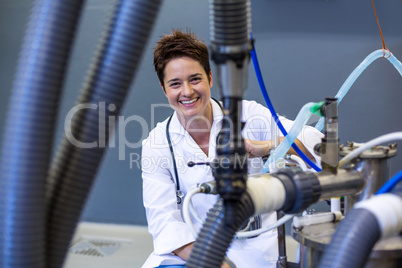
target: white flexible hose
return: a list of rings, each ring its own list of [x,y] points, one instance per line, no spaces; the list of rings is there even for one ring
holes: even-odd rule
[[[190,209],[191,199],[194,195],[201,192],[201,190],[198,186],[197,188],[192,189],[189,191],[184,199],[183,206],[183,217],[185,222],[192,234],[193,234],[194,238],[197,238],[198,234],[196,229],[195,228],[191,219],[190,213]]]
[[[245,227],[241,230],[237,231],[240,232],[247,232],[249,229],[251,225],[251,221],[249,220],[246,226],[247,227]]]
[[[351,152],[341,159],[339,163],[338,168],[340,168],[351,160],[358,156],[358,155],[366,150],[370,149],[372,147],[380,144],[397,140],[402,140],[402,131],[398,132],[395,132],[383,135],[363,144],[359,147]]]
[[[204,222],[204,221],[199,215],[195,209],[191,200],[190,199],[189,209],[192,216],[202,225]]]
[[[190,212],[191,202],[192,197],[196,194],[201,193],[201,189],[199,187],[192,189],[187,193],[183,203],[183,217],[185,222],[192,234],[193,234],[194,238],[197,238],[198,234],[196,228],[195,228],[191,218]],[[278,227],[294,217],[294,213],[290,215],[286,215],[279,220],[277,222],[266,227],[251,231],[240,231],[236,233],[235,237],[240,238],[245,238],[255,236],[269,231]]]
[[[184,199],[183,206],[183,217],[185,222],[195,239],[196,239],[198,235],[197,231],[194,226],[192,220],[191,221],[190,211],[197,220],[198,221],[203,225],[203,221],[196,211],[192,204],[191,200],[194,195],[202,192],[201,188],[199,187],[195,187],[197,188],[192,189],[189,191]],[[236,265],[227,257],[225,257],[225,261],[229,266],[231,268],[236,268]]]
[[[268,226],[267,227],[251,231],[245,232],[237,232],[235,236],[237,238],[243,239],[246,238],[259,235],[263,233],[267,232],[280,226],[285,223],[289,220],[293,218],[296,215],[294,214],[290,214],[284,216],[275,223]]]
[[[295,161],[303,171],[308,171],[307,165],[305,163],[302,158],[299,157],[295,155],[286,155],[285,159],[289,159]]]

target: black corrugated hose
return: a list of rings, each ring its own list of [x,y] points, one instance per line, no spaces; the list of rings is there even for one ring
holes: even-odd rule
[[[189,260],[185,266],[189,268],[219,268],[224,260],[226,252],[236,232],[248,218],[254,214],[254,205],[249,194],[246,191],[238,202],[236,212],[233,218],[233,222],[227,223],[224,218],[225,217],[223,201],[219,200],[215,205],[208,213],[207,218],[195,243]]]
[[[25,267],[29,268],[44,267],[46,255],[45,236],[45,184],[52,151],[54,127],[66,68],[77,24],[82,7],[82,0],[38,0],[33,3],[18,61],[2,142],[0,176],[0,268],[16,268]]]
[[[320,268],[355,268],[364,267],[373,247],[382,234],[376,218],[369,210],[360,208],[351,210],[341,222],[336,230],[330,243],[325,250],[319,265]]]
[[[74,116],[71,123],[72,135],[75,139],[83,143],[88,143],[103,140],[105,146],[97,146],[93,148],[81,148],[73,144],[65,137],[52,164],[48,179],[48,185],[46,202],[48,211],[48,220],[47,224],[48,232],[47,254],[49,267],[59,268],[63,264],[67,250],[87,197],[96,175],[109,140],[109,122],[108,118],[112,117],[116,118],[120,111],[140,60],[145,46],[158,12],[161,0],[120,0],[116,5],[115,9],[95,56],[78,102],[82,104],[89,103],[97,105],[98,109],[80,109]],[[103,102],[106,107],[104,117],[106,122],[99,122],[99,107]],[[99,134],[99,128],[104,128],[104,133]]]

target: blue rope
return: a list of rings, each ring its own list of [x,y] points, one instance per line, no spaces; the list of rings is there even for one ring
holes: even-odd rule
[[[375,195],[386,193],[391,191],[395,185],[396,185],[401,181],[402,177],[402,170],[401,170],[389,180],[377,191]]]
[[[285,137],[288,133],[287,132],[280,121],[268,95],[263,78],[261,72],[258,61],[254,44],[254,40],[251,38],[252,42],[252,46],[251,55],[255,71],[260,88],[266,103],[275,121],[279,128]],[[315,170],[319,172],[321,169],[310,160],[301,150],[295,143],[294,144],[293,142],[292,147],[299,155],[303,160]]]

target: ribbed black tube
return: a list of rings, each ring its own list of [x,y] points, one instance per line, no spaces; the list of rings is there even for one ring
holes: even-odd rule
[[[235,211],[235,216],[232,222],[228,223],[224,218],[225,216],[223,203],[222,199],[216,203],[214,207],[208,212],[207,218],[195,243],[189,260],[185,266],[189,268],[219,268],[224,260],[225,254],[236,232],[248,218],[254,214],[254,205],[249,194],[246,191],[242,196],[238,203],[237,209]]]
[[[246,190],[247,170],[248,170],[247,161],[247,153],[241,133],[242,128],[241,117],[242,104],[241,99],[235,98],[223,98],[223,105],[225,113],[222,123],[222,127],[217,138],[217,149],[216,147],[217,157],[214,163],[215,165],[213,170],[215,179],[217,182],[217,191],[221,198],[225,200],[230,200],[237,201]]]
[[[47,224],[48,232],[48,259],[49,267],[61,267],[77,223],[108,143],[109,135],[109,117],[116,117],[120,111],[140,60],[159,8],[161,0],[120,0],[116,5],[113,15],[106,29],[93,61],[78,103],[83,104],[95,104],[98,109],[82,109],[76,112],[71,123],[71,133],[74,138],[82,143],[99,142],[95,148],[82,148],[73,144],[65,137],[52,164],[48,179],[46,206],[48,210],[48,220]],[[100,105],[105,105],[104,122],[100,122],[99,115]],[[99,128],[105,129],[104,133],[99,134]]]
[[[216,45],[221,45],[225,46],[230,45],[243,45],[248,43],[250,31],[251,17],[251,9],[249,0],[210,0],[210,4],[211,42]]]
[[[14,79],[11,98],[2,142],[0,176],[0,267],[5,268],[31,267],[45,267],[45,184],[52,150],[54,127],[57,114],[59,100],[70,50],[82,6],[82,0],[69,1],[61,0],[38,0],[33,3],[23,42]]]
[[[381,233],[377,220],[371,212],[365,209],[354,209],[349,212],[344,220],[342,220],[333,236],[329,245],[325,250],[319,265],[320,268],[355,268],[364,267],[372,249],[380,237]]]

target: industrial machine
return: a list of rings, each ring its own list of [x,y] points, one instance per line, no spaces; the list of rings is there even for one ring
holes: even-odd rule
[[[245,157],[244,144],[237,142],[241,138],[240,133],[236,131],[241,123],[239,118],[235,117],[235,110],[240,109],[234,100],[241,99],[245,90],[246,69],[249,51],[253,50],[249,40],[250,32],[250,1],[233,0],[229,1],[215,0],[210,2],[211,40],[212,58],[218,71],[218,88],[224,104],[225,116],[234,126],[231,130],[223,126],[218,142],[231,140],[230,146],[217,150],[217,157],[214,169],[217,191],[223,201],[215,206],[206,221],[197,239],[187,267],[219,267],[233,236],[247,218],[264,212],[281,211],[290,214],[301,212],[315,202],[333,197],[345,196],[345,225],[359,217],[371,228],[378,221],[371,219],[376,215],[378,220],[382,215],[356,209],[348,217],[348,212],[356,202],[368,199],[388,180],[387,159],[397,153],[393,145],[388,148],[376,147],[368,153],[363,151],[359,158],[345,167],[345,163],[358,156],[350,153],[354,146],[341,147],[342,154],[350,156],[339,165],[338,111],[336,98],[327,98],[325,104],[320,107],[325,119],[324,137],[316,150],[321,154],[322,171],[315,173],[289,169],[284,169],[270,174],[258,175],[257,179],[247,178],[247,167],[243,166],[241,170],[235,167],[236,156]],[[324,223],[328,225],[313,225],[293,230],[293,235],[302,245],[301,267],[363,267],[371,250],[384,228],[392,231],[381,236],[395,236],[392,249],[386,250],[379,245],[373,252],[374,263],[368,262],[368,267],[373,267],[381,263],[381,267],[396,267],[401,264],[401,250],[402,244],[398,234],[401,230],[401,212],[401,198],[392,194],[389,213],[393,219],[390,228],[377,226],[377,233],[361,228],[358,234],[350,234],[354,229],[344,227],[339,234],[333,232],[337,223]],[[278,267],[287,267],[286,259],[279,258]],[[359,249],[360,254],[355,254],[355,250],[363,242],[366,248]],[[352,238],[343,240],[343,236],[358,235],[356,239]],[[394,65],[402,75],[400,62]],[[321,256],[330,241],[331,245],[325,250],[329,252]],[[273,117],[280,128],[279,121],[272,112]],[[367,204],[356,207],[368,208]],[[362,237],[372,239],[367,242]],[[340,236],[340,242],[335,241]],[[371,216],[364,217],[363,213]]]

